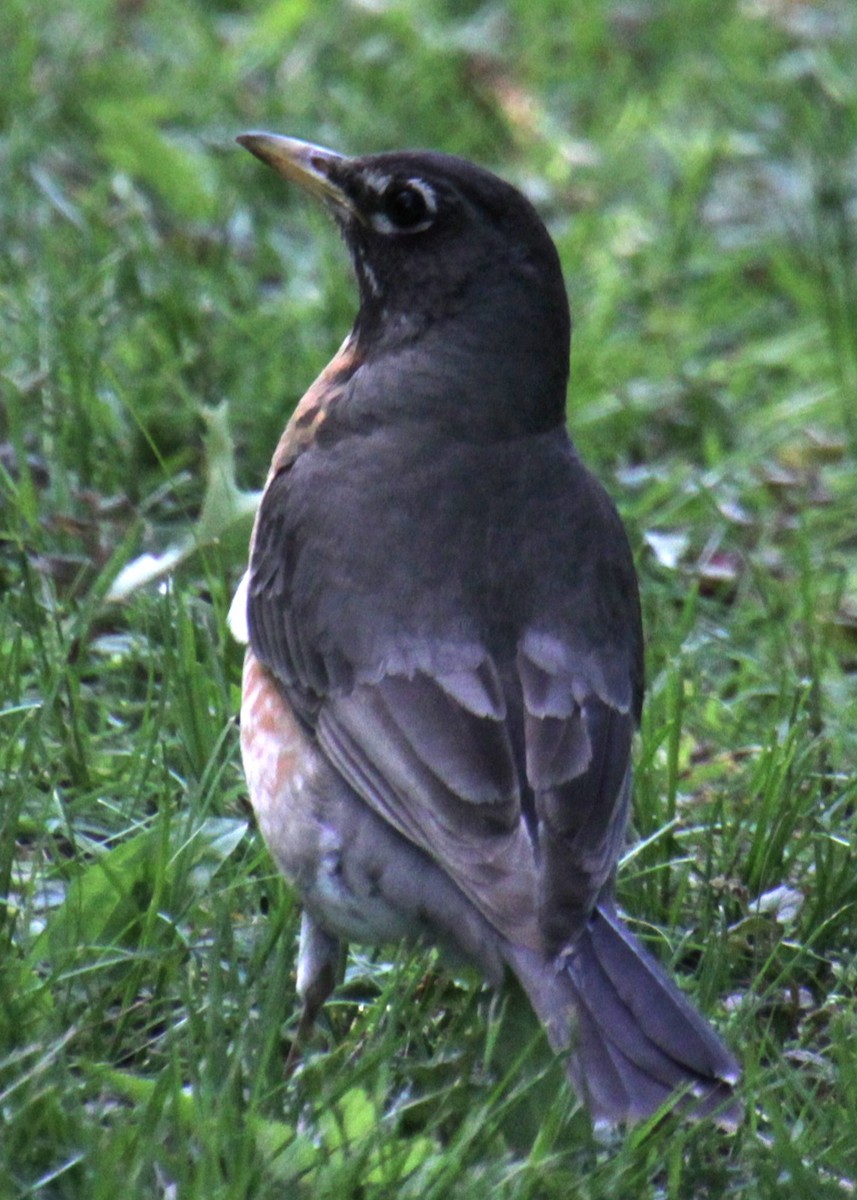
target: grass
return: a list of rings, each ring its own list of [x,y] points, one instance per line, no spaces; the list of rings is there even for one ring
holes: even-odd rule
[[[839,1197],[855,1189],[857,833],[857,391],[857,24],[848,2],[539,3],[347,3],[76,0],[60,7],[9,0],[0,47],[0,680],[0,1197],[410,1198]],[[475,157],[531,191],[561,249],[576,322],[569,415],[577,443],[619,502],[637,551],[648,633],[648,702],[639,744],[634,831],[621,880],[622,903],[742,1055],[747,1120],[734,1137],[707,1126],[654,1125],[600,1142],[536,1048],[497,1066],[495,1009],[475,978],[448,974],[430,953],[356,953],[302,1069],[286,1080],[282,1068],[293,1025],[296,908],[251,823],[236,754],[240,654],[224,629],[231,589],[241,569],[241,536],[207,540],[171,577],[109,601],[110,583],[133,556],[182,542],[212,491],[202,410],[227,399],[241,488],[258,489],[285,416],[347,331],[355,300],[343,253],[325,220],[232,145],[235,133],[264,126],[356,152],[420,143]],[[538,1112],[537,1138],[523,1137],[520,1113]]]

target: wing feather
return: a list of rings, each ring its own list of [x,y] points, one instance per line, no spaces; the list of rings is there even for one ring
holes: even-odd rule
[[[272,477],[260,514],[247,593],[248,631],[255,654],[274,674],[303,722],[337,770],[370,807],[437,862],[500,932],[522,945],[569,947],[605,888],[610,888],[627,816],[630,791],[630,752],[635,707],[633,643],[597,645],[573,612],[552,627],[525,626],[516,639],[482,644],[455,588],[433,609],[431,633],[407,628],[408,616],[375,611],[333,557],[310,555],[310,543],[297,533],[305,500],[292,507],[290,477],[300,463]],[[336,627],[331,606],[339,594],[349,597],[349,624]],[[354,623],[358,604],[369,605],[360,625]],[[345,635],[351,629],[369,630],[370,636]]]

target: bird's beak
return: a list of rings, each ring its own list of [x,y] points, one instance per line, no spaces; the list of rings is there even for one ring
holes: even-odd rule
[[[349,161],[346,157],[321,147],[295,139],[264,132],[241,134],[236,140],[259,159],[270,166],[287,181],[295,183],[340,211],[360,218],[352,199],[337,180],[344,175],[343,169]]]

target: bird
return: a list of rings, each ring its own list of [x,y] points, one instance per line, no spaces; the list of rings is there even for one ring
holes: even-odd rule
[[[637,578],[628,538],[612,500],[578,455],[565,423],[572,321],[557,249],[534,207],[515,186],[467,160],[433,151],[410,150],[351,157],[279,134],[253,131],[236,140],[254,156],[322,202],[339,227],[356,276],[360,302],[352,331],[297,405],[275,449],[251,540],[249,563],[229,612],[231,629],[246,644],[240,718],[241,755],[252,807],[273,859],[296,890],[302,908],[295,987],[302,1006],[297,1040],[305,1036],[337,981],[347,944],[426,943],[478,969],[493,988],[517,978],[595,1126],[624,1126],[670,1111],[734,1128],[740,1121],[739,1064],[721,1038],[629,928],[616,906],[615,879],[631,807],[633,738],[644,699],[643,639]]]

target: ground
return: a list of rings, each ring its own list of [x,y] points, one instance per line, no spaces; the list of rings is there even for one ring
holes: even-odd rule
[[[0,43],[0,680],[0,1197],[371,1198],[842,1197],[856,1187],[857,814],[857,14],[849,0],[506,2],[239,0],[72,0],[58,7],[7,0]],[[527,1042],[498,1068],[496,1012],[475,976],[450,974],[430,953],[357,954],[300,1068],[288,1079],[282,1069],[293,1028],[296,906],[252,826],[236,752],[240,653],[224,626],[229,597],[241,571],[251,502],[287,413],[348,331],[355,298],[344,251],[324,217],[233,144],[235,134],[261,126],[356,153],[418,145],[466,154],[518,183],[537,203],[560,247],[575,319],[569,421],[577,444],[618,501],[637,553],[647,628],[648,701],[638,747],[634,826],[620,882],[623,907],[742,1057],[747,1115],[739,1133],[663,1124],[597,1140],[565,1088],[539,1076],[544,1050]]]

